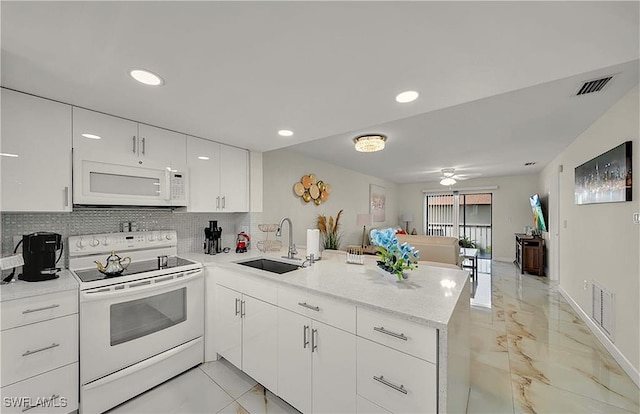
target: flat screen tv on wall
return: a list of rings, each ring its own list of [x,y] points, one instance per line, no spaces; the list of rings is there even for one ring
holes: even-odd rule
[[[543,213],[543,208],[538,194],[535,194],[530,197],[530,205],[531,205],[534,222],[534,229],[538,232],[547,232],[546,222]]]

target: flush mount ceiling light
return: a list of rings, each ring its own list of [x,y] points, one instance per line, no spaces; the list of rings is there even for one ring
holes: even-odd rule
[[[149,71],[142,69],[132,69],[130,72],[131,77],[137,81],[146,85],[151,86],[160,86],[164,84],[164,80],[158,75]]]
[[[0,153],[0,156],[6,157],[15,158],[19,157],[19,155],[10,153]]]
[[[377,134],[367,134],[354,138],[355,149],[360,152],[375,152],[384,149],[387,138],[385,135]]]
[[[418,98],[419,94],[418,92],[414,91],[406,91],[397,95],[395,99],[399,103],[407,103],[412,102]]]
[[[206,156],[198,156],[198,159],[201,160],[209,160],[210,158]]]

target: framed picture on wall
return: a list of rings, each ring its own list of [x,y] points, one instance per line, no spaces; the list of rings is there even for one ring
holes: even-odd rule
[[[385,188],[374,184],[370,184],[370,198],[369,203],[370,205],[369,212],[372,216],[372,222],[382,222],[386,221],[386,203]]]
[[[632,201],[632,142],[628,141],[594,158],[575,168],[575,204],[586,204],[616,202]]]

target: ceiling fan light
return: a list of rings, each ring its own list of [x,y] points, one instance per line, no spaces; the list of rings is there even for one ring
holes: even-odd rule
[[[357,137],[354,140],[355,145],[355,149],[360,152],[375,152],[384,149],[387,137],[385,135],[377,134],[370,134]]]
[[[457,182],[456,180],[450,177],[444,177],[440,182],[441,185],[446,186],[450,186],[456,184]]]
[[[442,169],[442,173],[444,177],[448,178],[452,178],[454,176],[455,172],[456,171],[452,168],[445,168],[447,169]]]

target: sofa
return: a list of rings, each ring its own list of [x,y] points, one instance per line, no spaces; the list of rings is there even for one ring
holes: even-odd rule
[[[453,237],[416,235],[401,234],[397,234],[398,241],[401,243],[407,243],[419,251],[419,262],[425,261],[432,262],[449,264],[458,267],[460,266],[460,249],[457,238]]]

